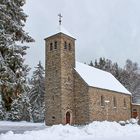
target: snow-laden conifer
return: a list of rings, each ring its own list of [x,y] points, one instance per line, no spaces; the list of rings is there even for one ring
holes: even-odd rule
[[[2,98],[5,104],[7,110],[11,110],[11,104],[16,97],[16,96],[25,92],[23,87],[26,83],[26,76],[29,70],[28,66],[24,64],[24,60],[23,58],[25,54],[26,56],[26,51],[28,47],[16,44],[19,43],[28,42],[32,42],[33,40],[24,30],[23,28],[25,25],[26,20],[27,16],[24,12],[22,8],[25,3],[25,0],[1,0],[0,3],[0,91],[2,95]]]
[[[29,95],[30,102],[32,106],[32,113],[34,122],[39,122],[44,121],[44,112],[45,108],[44,101],[45,88],[45,84],[44,69],[40,61],[38,65],[37,66],[36,68],[35,66],[35,72],[34,70],[33,75],[31,79],[31,89]]]

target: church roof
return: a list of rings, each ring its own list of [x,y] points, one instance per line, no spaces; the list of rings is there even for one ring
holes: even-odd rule
[[[76,67],[75,69],[85,82],[90,86],[99,88],[104,89],[105,89],[118,92],[127,94],[131,95],[131,93],[116,79],[111,73],[107,72],[104,71],[87,65],[82,63],[76,62]]]

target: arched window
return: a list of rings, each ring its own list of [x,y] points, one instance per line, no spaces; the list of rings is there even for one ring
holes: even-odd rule
[[[113,97],[113,106],[116,107],[117,107],[117,104],[116,97]]]
[[[67,42],[65,40],[64,45],[64,49],[67,49]]]
[[[101,96],[101,106],[105,106],[104,97],[105,96]]]
[[[54,49],[57,49],[57,41],[55,41],[54,44]]]
[[[71,51],[71,44],[69,42],[68,48],[69,46],[69,51]]]
[[[54,50],[53,49],[53,43],[50,43],[50,51]]]
[[[127,107],[125,97],[124,100],[124,107],[126,108]]]

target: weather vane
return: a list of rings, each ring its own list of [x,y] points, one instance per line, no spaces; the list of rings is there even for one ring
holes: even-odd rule
[[[64,17],[60,14],[62,13],[58,14],[59,20],[59,25],[61,26],[62,21],[62,17]]]

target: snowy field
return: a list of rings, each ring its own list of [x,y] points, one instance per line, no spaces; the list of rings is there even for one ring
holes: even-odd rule
[[[129,124],[125,126],[121,126],[121,125],[115,122],[108,122],[104,121],[106,122],[94,122],[88,125],[82,126],[76,126],[64,125],[66,126],[60,125],[56,125],[51,127],[47,127],[43,124],[36,124],[23,122],[19,123],[5,122],[0,122],[0,128],[4,127],[15,128],[20,129],[20,127],[24,127],[28,129],[30,127],[35,127],[41,130],[26,131],[22,134],[15,134],[14,132],[10,131],[4,134],[0,134],[0,140],[140,140],[140,126],[139,126],[136,124]]]

